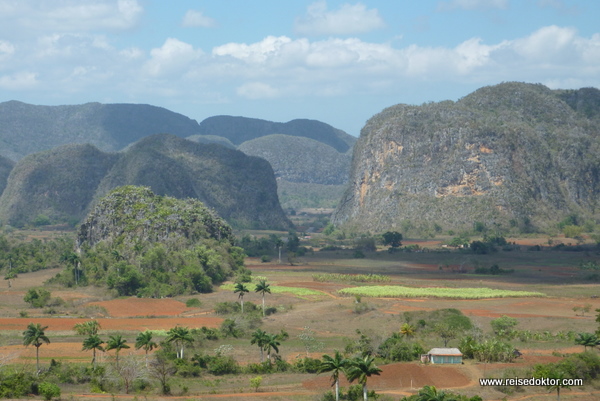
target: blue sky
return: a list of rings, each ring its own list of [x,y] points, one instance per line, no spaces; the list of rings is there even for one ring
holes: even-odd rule
[[[246,0],[195,1],[181,0],[0,0],[0,101],[15,100],[44,105],[77,104],[89,102],[116,103],[144,103],[165,107],[199,121],[213,115],[236,115],[284,122],[296,118],[318,119],[357,136],[367,119],[382,109],[398,103],[419,104],[431,101],[456,100],[480,87],[510,81],[541,83],[553,88],[600,87],[600,2],[595,0],[366,0],[362,1]]]

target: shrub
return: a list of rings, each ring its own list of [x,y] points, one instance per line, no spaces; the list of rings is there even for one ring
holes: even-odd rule
[[[61,395],[61,390],[56,384],[47,382],[43,382],[39,384],[38,389],[39,394],[43,396],[46,401],[50,401],[53,398],[59,398]]]
[[[271,261],[272,259],[270,255],[262,255],[261,258],[261,262],[263,263],[267,263]]]
[[[200,307],[201,305],[201,301],[196,298],[191,298],[186,301],[186,307]]]
[[[29,289],[24,298],[24,301],[28,303],[35,308],[43,308],[47,303],[50,300],[51,294],[48,290],[42,289],[37,289],[33,288]]]

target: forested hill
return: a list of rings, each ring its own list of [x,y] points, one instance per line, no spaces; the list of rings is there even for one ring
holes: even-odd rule
[[[12,170],[7,186],[0,199],[0,220],[17,227],[32,222],[40,215],[46,216],[53,222],[69,221],[73,223],[82,219],[96,201],[113,189],[125,185],[141,185],[150,187],[156,194],[198,199],[217,211],[219,215],[237,227],[287,229],[291,227],[278,202],[276,183],[272,168],[265,160],[248,156],[239,151],[212,144],[199,144],[171,135],[161,134],[147,137],[120,153],[105,153],[90,145],[67,145],[28,156],[20,160]]]
[[[447,101],[419,106],[398,105],[385,109],[367,122],[355,147],[349,185],[333,217],[335,224],[360,226],[363,230],[384,231],[390,229],[421,229],[471,227],[477,221],[493,226],[520,226],[525,230],[552,226],[569,216],[578,216],[579,220],[598,221],[600,188],[600,91],[593,88],[574,90],[552,90],[542,85],[518,83],[505,83],[482,88],[456,102]]]
[[[111,104],[89,103],[81,105],[51,106],[32,105],[16,101],[0,102],[0,155],[4,156],[16,161],[29,154],[66,144],[89,143],[104,151],[116,151],[146,136],[159,133],[169,133],[183,137],[198,134],[199,127],[196,121],[163,108],[140,104]]]
[[[240,145],[244,142],[268,135],[278,134],[309,138],[331,146],[339,152],[344,153],[350,149],[356,141],[356,138],[342,131],[322,122],[314,120],[302,119],[293,120],[286,123],[280,123],[257,119],[243,117],[225,116],[214,116],[203,120],[200,124],[200,134],[220,136],[226,138],[236,145]]]
[[[0,193],[1,195],[6,185],[8,177],[11,171],[14,166],[14,162],[9,159],[5,157],[0,156]]]

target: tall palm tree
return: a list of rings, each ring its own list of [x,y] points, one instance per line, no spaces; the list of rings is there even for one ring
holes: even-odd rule
[[[177,348],[176,352],[179,359],[183,359],[184,347],[184,343],[193,343],[194,339],[191,335],[190,330],[186,327],[176,326],[168,331],[167,334],[166,342],[170,343],[174,342]]]
[[[318,371],[319,373],[328,372],[332,372],[331,378],[332,380],[332,386],[335,386],[335,391],[336,401],[339,401],[339,381],[340,373],[345,373],[346,368],[349,364],[349,360],[343,357],[341,353],[337,350],[336,350],[333,358],[329,355],[323,355],[323,359],[320,364]]]
[[[83,346],[82,351],[89,350],[93,350],[93,355],[92,364],[94,368],[96,365],[96,350],[104,351],[102,344],[104,343],[97,334],[92,334],[83,341]]]
[[[265,315],[265,294],[267,293],[271,294],[271,292],[270,285],[265,281],[267,280],[261,280],[257,283],[255,288],[255,292],[263,294],[262,295],[262,302],[263,318]]]
[[[251,343],[252,345],[256,345],[259,347],[260,351],[261,359],[261,363],[264,362],[264,346],[266,342],[268,334],[264,331],[260,329],[257,329],[256,331],[252,333]]]
[[[280,340],[281,339],[279,335],[275,334],[266,334],[265,342],[263,346],[263,347],[267,353],[267,359],[271,364],[271,350],[273,350],[277,353],[279,352],[279,348],[277,348],[281,345]]]
[[[367,401],[368,395],[367,384],[368,378],[374,375],[379,375],[382,370],[377,367],[373,362],[375,358],[370,356],[366,356],[363,358],[355,358],[350,361],[349,366],[347,370],[347,379],[351,382],[357,379],[360,385],[361,383],[363,390],[363,395],[364,401]]]
[[[23,343],[25,346],[34,345],[36,348],[36,362],[37,372],[39,373],[40,369],[39,362],[39,347],[44,343],[49,344],[50,342],[49,338],[45,334],[45,330],[49,327],[47,326],[43,327],[39,324],[30,323],[27,328],[23,333]]]
[[[151,351],[158,346],[152,339],[152,333],[147,330],[143,332],[140,332],[136,338],[135,346],[136,350],[141,348],[145,350],[145,354],[146,366],[148,366],[148,352]]]
[[[234,291],[234,293],[239,293],[238,299],[239,298],[240,299],[242,315],[244,312],[244,297],[245,293],[249,293],[248,289],[244,284],[240,283],[236,283]]]
[[[115,336],[110,336],[108,341],[107,342],[106,351],[108,351],[114,349],[116,350],[116,365],[118,369],[119,361],[119,351],[122,349],[128,349],[131,347],[130,346],[126,344],[126,340],[121,337],[123,336],[119,335],[113,335]]]

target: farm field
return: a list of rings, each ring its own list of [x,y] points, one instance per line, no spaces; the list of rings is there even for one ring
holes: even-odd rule
[[[578,269],[579,261],[597,259],[597,254],[550,251],[531,252],[526,250],[480,255],[455,252],[414,252],[410,253],[366,252],[365,259],[353,259],[351,251],[315,252],[299,259],[294,266],[274,262],[262,263],[256,258],[247,258],[246,265],[255,276],[264,277],[272,287],[272,294],[266,294],[266,306],[276,308],[276,312],[262,319],[260,329],[273,333],[285,329],[289,334],[289,339],[281,343],[279,355],[292,363],[308,353],[299,337],[305,327],[310,327],[323,348],[310,351],[309,355],[317,358],[343,348],[363,334],[377,344],[399,330],[409,314],[413,314],[415,321],[438,309],[457,308],[485,333],[491,333],[491,320],[503,316],[517,318],[517,329],[538,332],[594,332],[598,327],[594,310],[600,308],[600,286],[586,278],[589,273]],[[22,274],[0,290],[0,359],[2,363],[17,366],[35,365],[35,347],[23,347],[21,334],[31,322],[46,326],[51,342],[39,348],[41,364],[48,366],[52,360],[86,364],[91,362],[91,351],[82,351],[82,337],[75,334],[72,326],[93,318],[101,324],[101,337],[117,334],[122,335],[132,347],[121,351],[121,356],[143,358],[144,350],[134,350],[133,344],[138,332],[152,330],[159,340],[165,338],[166,331],[175,326],[219,328],[226,319],[238,319],[237,314],[216,314],[215,309],[221,302],[237,302],[233,283],[226,283],[212,293],[171,299],[109,298],[101,288],[80,287],[69,289],[47,285],[53,296],[66,301],[51,316],[42,309],[31,308],[22,299],[28,288],[39,287],[60,270],[55,269]],[[485,400],[554,400],[557,395],[543,387],[523,388],[509,395],[491,387],[480,387],[478,379],[482,377],[501,377],[507,370],[517,376],[536,364],[560,361],[565,355],[584,351],[571,340],[554,338],[544,340],[510,341],[523,355],[510,363],[481,363],[466,359],[463,365],[424,365],[415,361],[379,365],[383,374],[369,378],[369,388],[391,400],[398,400],[427,385],[469,396],[479,395]],[[175,378],[172,385],[174,397],[181,398],[256,400],[318,400],[330,387],[328,374],[277,373],[264,375],[260,391],[256,394],[249,385],[250,374],[217,376],[207,374],[198,379]],[[505,296],[471,299],[432,297],[426,294],[401,296],[373,296],[363,293],[359,303],[357,297],[340,293],[344,289],[358,289],[370,286],[398,286],[423,289],[434,293],[443,287],[460,293],[465,287],[482,292],[493,290]],[[224,344],[232,348],[231,354],[241,365],[260,362],[258,348],[250,343],[250,328],[245,336],[209,341],[189,348],[188,355],[198,352],[210,353]],[[581,388],[575,387],[561,391],[561,400],[594,400],[600,398],[600,390],[589,384]],[[106,399],[109,395],[91,393],[89,385],[72,384],[63,388],[63,399]],[[341,274],[381,275],[390,279],[379,283],[359,281],[343,276],[338,280],[315,281],[314,274]],[[513,274],[493,276],[472,273],[475,267],[493,265],[515,270]],[[444,345],[438,337],[429,335],[419,339],[425,350]],[[260,308],[261,296],[253,291],[254,284],[249,284],[250,292],[243,297],[246,305],[253,304]],[[155,400],[171,398],[158,396],[155,390],[151,392],[117,396],[124,399],[143,396]],[[100,353],[98,363],[113,363],[114,351]],[[575,313],[573,307],[590,305],[588,314]],[[189,307],[185,303],[191,298],[199,299],[201,305]],[[460,337],[449,341],[451,347],[458,346]],[[507,291],[522,291],[534,294],[511,293]]]

